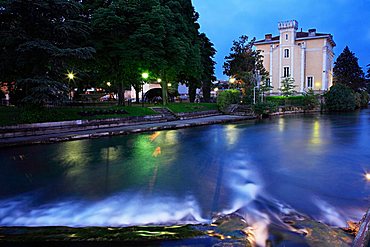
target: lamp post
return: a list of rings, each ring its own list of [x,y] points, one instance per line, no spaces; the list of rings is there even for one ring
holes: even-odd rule
[[[143,86],[144,88],[145,81],[149,76],[150,75],[146,72],[145,72],[143,73],[142,74],[143,81],[142,86],[142,107],[144,107],[144,91]]]

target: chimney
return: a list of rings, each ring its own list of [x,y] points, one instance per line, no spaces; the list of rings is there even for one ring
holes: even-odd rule
[[[308,31],[308,35],[309,37],[316,36],[316,29],[309,29]]]
[[[265,34],[265,40],[271,40],[272,38],[272,34]]]

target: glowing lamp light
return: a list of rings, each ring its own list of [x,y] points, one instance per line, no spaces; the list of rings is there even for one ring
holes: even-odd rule
[[[142,72],[142,77],[143,79],[147,79],[149,76],[150,75],[146,72],[144,72],[143,74]]]
[[[163,82],[162,81],[161,78],[158,78],[157,81],[159,83]]]
[[[230,84],[231,83],[235,83],[236,79],[232,77],[229,79]]]
[[[68,79],[70,80],[74,80],[75,78],[75,73],[72,72],[74,71],[67,71],[67,75],[66,73]]]
[[[216,92],[220,89],[217,88],[215,88],[214,91]]]
[[[111,86],[111,82],[108,82],[106,83],[109,88]]]
[[[173,85],[170,83],[168,83],[167,86],[170,87]]]
[[[364,173],[366,174],[364,175],[366,180],[369,182],[370,182],[370,172],[366,172],[368,173]]]

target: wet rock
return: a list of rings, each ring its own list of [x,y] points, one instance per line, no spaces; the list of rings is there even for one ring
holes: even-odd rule
[[[307,218],[295,221],[290,225],[294,228],[299,232],[305,233],[304,237],[308,245],[308,246],[323,247],[346,247],[351,246],[353,240],[353,236],[345,232],[343,229],[331,227],[323,223]]]

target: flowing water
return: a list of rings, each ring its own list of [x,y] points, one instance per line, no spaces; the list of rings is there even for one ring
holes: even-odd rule
[[[334,226],[345,226],[348,220],[359,220],[370,205],[370,182],[365,179],[365,173],[370,170],[370,110],[338,115],[324,115],[288,116],[264,120],[235,124],[216,125],[186,129],[155,132],[89,140],[82,140],[46,145],[35,145],[0,149],[0,226],[122,226],[148,224],[172,224],[209,222],[215,214],[237,212],[245,217],[255,230],[258,243],[262,244],[267,237],[269,224],[284,224],[281,219],[282,215],[294,213],[307,216]]]

